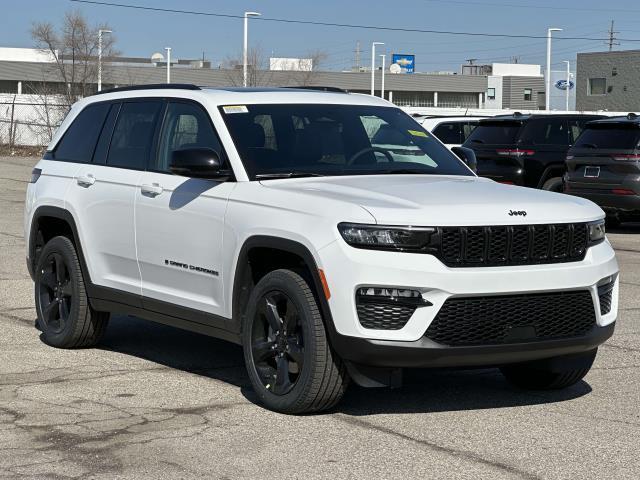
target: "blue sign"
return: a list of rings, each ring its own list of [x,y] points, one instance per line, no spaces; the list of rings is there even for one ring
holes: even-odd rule
[[[401,54],[392,54],[392,65],[395,64],[400,67],[400,73],[414,73],[415,69],[415,55]]]
[[[562,79],[555,82],[555,87],[558,89],[563,90],[567,90],[567,81],[566,79]],[[575,87],[575,83],[573,81],[569,81],[568,84],[568,89],[570,90],[574,88]]]

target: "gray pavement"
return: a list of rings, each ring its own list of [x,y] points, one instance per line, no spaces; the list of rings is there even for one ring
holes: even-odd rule
[[[241,348],[224,342],[129,317],[114,317],[100,347],[86,350],[57,350],[42,343],[34,326],[33,287],[25,267],[22,216],[24,192],[34,159],[4,157],[0,159],[0,478],[278,478],[454,478],[458,479],[537,478],[640,478],[640,225],[628,226],[609,235],[617,249],[622,270],[621,309],[616,334],[600,351],[592,371],[581,384],[562,392],[526,393],[510,387],[495,370],[412,372],[405,387],[397,390],[365,390],[352,386],[337,411],[319,416],[293,417],[276,414],[257,407],[244,370]]]

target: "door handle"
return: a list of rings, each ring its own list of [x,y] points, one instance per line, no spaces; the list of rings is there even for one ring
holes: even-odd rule
[[[84,187],[88,187],[92,186],[95,182],[96,180],[93,174],[88,174],[84,175],[79,175],[77,178],[77,184]]]
[[[157,183],[154,183],[150,185],[149,184],[145,184],[141,185],[141,190],[142,194],[148,195],[154,197],[160,195],[163,191],[163,187]]]

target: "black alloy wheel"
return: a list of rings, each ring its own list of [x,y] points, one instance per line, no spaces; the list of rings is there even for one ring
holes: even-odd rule
[[[69,269],[60,253],[50,253],[41,264],[41,269],[39,277],[39,309],[42,314],[41,319],[44,323],[45,328],[53,333],[58,333],[62,332],[69,320],[71,312],[73,295],[73,282],[71,281]]]
[[[293,389],[302,371],[304,363],[304,352],[303,333],[300,323],[300,316],[297,308],[287,295],[278,291],[271,291],[261,297],[257,308],[252,331],[252,341],[251,346],[254,365],[262,383],[267,390],[276,395],[285,395]]]

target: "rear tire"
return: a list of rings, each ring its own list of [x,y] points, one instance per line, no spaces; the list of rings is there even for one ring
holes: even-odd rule
[[[42,332],[43,340],[49,345],[60,348],[75,348],[90,347],[99,342],[105,332],[109,318],[109,313],[95,311],[89,303],[77,253],[71,240],[66,237],[58,236],[47,242],[42,249],[35,271],[35,299],[38,327]]]
[[[329,344],[320,312],[313,292],[303,277],[292,271],[283,269],[270,272],[261,279],[252,291],[246,314],[243,319],[243,345],[245,362],[250,380],[261,404],[271,410],[291,414],[313,413],[330,409],[340,401],[347,387],[349,378],[344,363],[332,350]]]
[[[503,366],[500,370],[508,382],[522,389],[533,390],[551,390],[567,388],[582,380],[589,371],[593,363],[598,349],[581,354],[567,356]]]
[[[563,181],[561,177],[555,177],[549,179],[545,181],[542,187],[543,190],[551,191],[561,193],[563,192]]]

